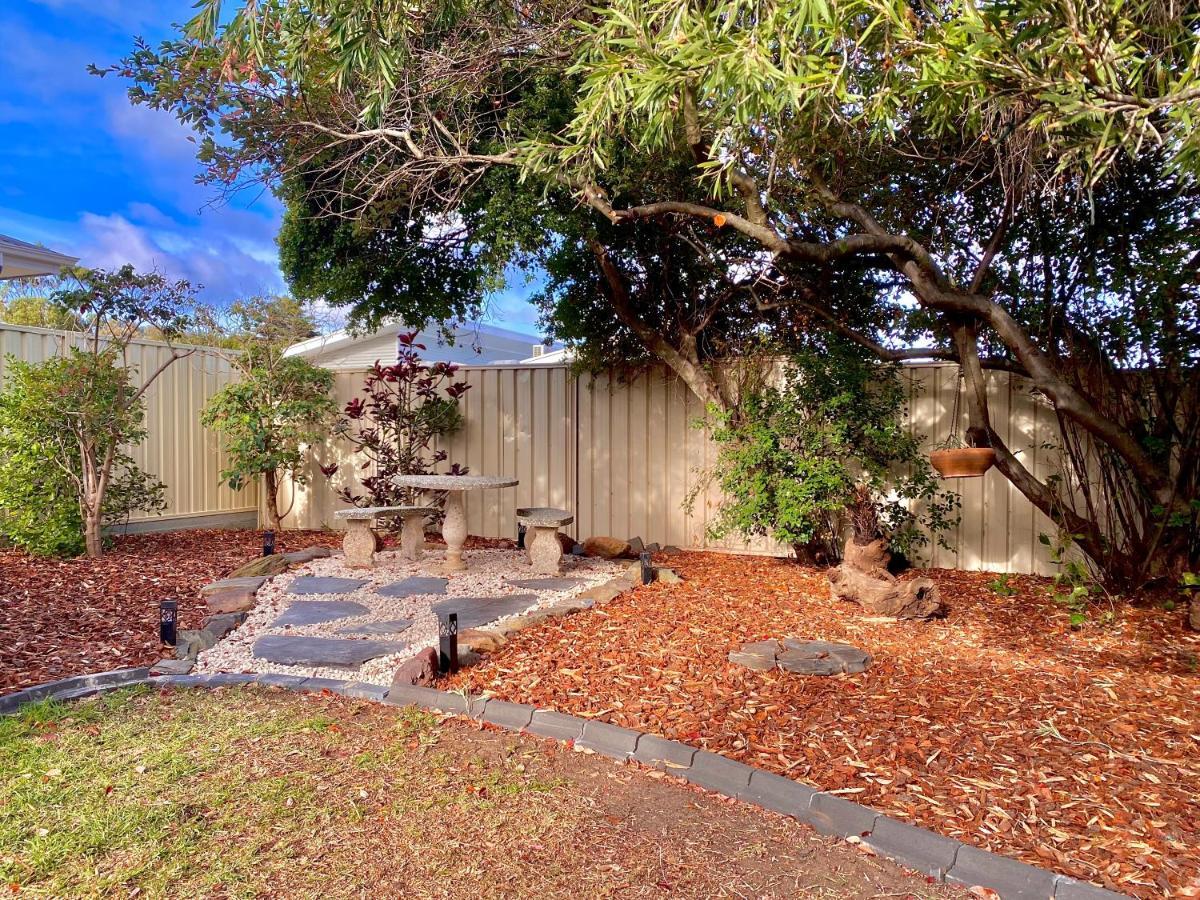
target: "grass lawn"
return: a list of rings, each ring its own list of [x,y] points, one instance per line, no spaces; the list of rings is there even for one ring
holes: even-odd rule
[[[825,839],[788,820],[679,786],[673,780],[528,737],[497,733],[457,720],[340,698],[248,689],[158,693],[142,688],[66,706],[46,703],[0,722],[0,884],[14,895],[44,897],[472,897],[521,896],[592,897],[683,896],[938,897],[951,895],[847,845]]]

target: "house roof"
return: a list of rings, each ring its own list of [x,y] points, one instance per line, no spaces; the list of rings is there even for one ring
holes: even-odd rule
[[[0,234],[0,279],[41,276],[55,274],[64,267],[78,263],[78,258],[59,253],[40,246]]]
[[[400,323],[388,323],[375,332],[367,333],[353,333],[344,329],[311,338],[293,345],[285,351],[285,355],[310,357],[349,347],[357,342],[377,339],[384,336],[391,337],[408,327]],[[531,346],[538,344],[541,340],[537,336],[484,323],[464,323],[450,329],[459,341],[469,340],[477,336],[490,336],[513,341]]]

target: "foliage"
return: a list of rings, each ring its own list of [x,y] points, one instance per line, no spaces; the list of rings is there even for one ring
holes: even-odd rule
[[[357,506],[412,505],[416,492],[394,485],[390,479],[399,474],[431,474],[447,457],[445,450],[431,450],[435,439],[459,429],[462,419],[457,403],[470,387],[467,383],[452,381],[458,367],[441,361],[427,366],[419,357],[425,346],[416,342],[417,331],[398,335],[398,355],[396,364],[384,366],[377,361],[367,376],[363,388],[364,398],[356,397],[347,404],[338,431],[364,458],[358,468],[371,471],[369,475],[358,478],[364,493],[359,493],[351,486],[340,488],[339,496]],[[467,474],[466,468],[454,463],[447,474]],[[322,468],[326,477],[332,477],[340,467],[332,465]]]
[[[1061,531],[1054,539],[1045,533],[1039,534],[1039,542],[1048,548],[1051,561],[1058,569],[1054,576],[1049,592],[1054,601],[1068,610],[1070,628],[1081,629],[1088,621],[1097,603],[1104,599],[1109,599],[1109,609],[1102,612],[1097,620],[1102,624],[1111,625],[1115,620],[1115,613],[1112,608],[1111,598],[1103,588],[1090,568],[1088,560],[1073,550],[1078,537]]]
[[[786,361],[778,383],[751,392],[733,413],[717,411],[714,439],[721,448],[714,475],[726,499],[711,530],[716,538],[735,532],[748,537],[765,536],[796,548],[800,555],[840,559],[842,540],[854,514],[881,533],[857,535],[864,538],[886,537],[892,550],[909,555],[926,540],[921,526],[936,534],[951,525],[957,497],[939,489],[937,478],[918,451],[918,442],[900,422],[905,392],[894,367],[876,363],[842,344],[795,353]],[[915,500],[915,514],[904,504]]]
[[[40,555],[74,555],[85,549],[85,496],[89,471],[106,466],[98,516],[101,525],[118,522],[135,512],[160,510],[165,507],[165,485],[141,470],[124,448],[145,438],[142,398],[133,399],[128,370],[118,365],[113,350],[96,356],[73,348],[65,355],[34,364],[9,358],[5,386],[0,395],[0,527],[0,534],[18,546]]]
[[[332,373],[299,357],[270,357],[260,353],[255,362],[244,368],[239,380],[224,387],[210,399],[202,415],[202,424],[224,435],[229,464],[221,473],[221,479],[236,491],[261,476],[265,481],[268,518],[277,531],[286,512],[278,509],[278,487],[287,476],[295,486],[307,484],[308,445],[321,440],[336,414],[336,404],[332,396],[334,382]]]
[[[60,280],[55,277],[24,278],[0,282],[0,321],[20,326],[31,326],[51,329],[75,331],[79,330],[79,321],[68,312],[54,305],[48,298]]]
[[[1017,587],[1011,583],[1011,576],[1007,573],[1002,573],[987,585],[989,589],[998,596],[1009,597],[1016,595],[1019,592]]]

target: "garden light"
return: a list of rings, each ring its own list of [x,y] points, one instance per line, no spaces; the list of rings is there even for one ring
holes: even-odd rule
[[[458,618],[457,613],[450,613],[444,616],[439,616],[439,672],[453,674],[459,670],[458,643]]]
[[[178,604],[177,600],[171,599],[160,600],[160,637],[162,645],[175,646],[177,641],[177,626]]]
[[[642,551],[639,556],[641,567],[641,583],[646,586],[654,581],[654,569],[651,560],[651,553],[648,551]]]
[[[266,530],[263,534],[263,556],[267,556],[274,555],[275,551],[275,530]]]

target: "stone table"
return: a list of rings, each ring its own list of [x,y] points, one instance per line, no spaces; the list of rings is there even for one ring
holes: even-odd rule
[[[516,486],[519,482],[516,478],[475,475],[397,475],[391,480],[398,486],[427,491],[447,491],[442,532],[447,547],[444,566],[447,572],[465,571],[466,567],[462,557],[462,550],[467,534],[464,496],[466,491],[504,488]]]

